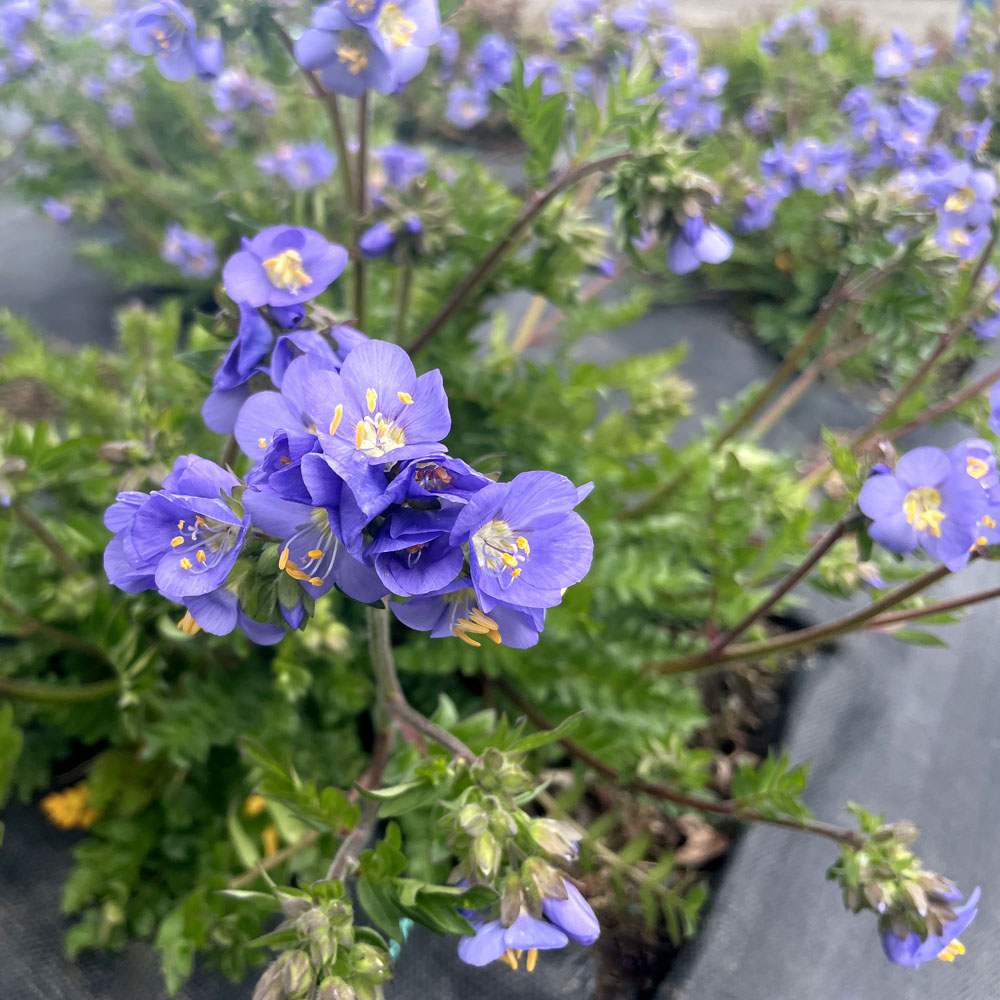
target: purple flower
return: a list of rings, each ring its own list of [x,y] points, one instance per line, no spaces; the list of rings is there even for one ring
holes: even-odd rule
[[[921,547],[953,571],[965,565],[978,535],[977,526],[985,511],[986,499],[978,484],[953,462],[945,452],[933,447],[918,447],[899,458],[894,473],[872,476],[862,487],[858,500],[861,511],[873,521],[869,528],[870,537],[892,552],[907,553]]]
[[[125,35],[125,23],[121,17],[109,17],[99,22],[91,31],[91,35],[103,48],[108,49],[112,48],[118,44]]]
[[[332,468],[347,481],[363,510],[380,498],[385,491],[384,465],[446,452],[440,440],[448,434],[451,422],[440,372],[436,369],[417,377],[411,359],[401,347],[380,341],[367,341],[354,348],[344,362],[340,374],[325,370],[313,373],[305,383],[306,408],[316,422],[317,433],[323,450]]]
[[[592,490],[592,483],[577,489],[570,480],[553,472],[523,472],[508,483],[493,483],[474,494],[460,512],[450,537],[453,546],[468,543],[471,576],[481,608],[487,615],[498,602],[531,608],[548,608],[560,603],[564,589],[582,580],[589,570],[594,545],[587,523],[572,509]]]
[[[891,929],[883,932],[881,938],[884,953],[889,960],[904,967],[914,967],[935,958],[950,962],[965,951],[958,938],[972,922],[976,916],[981,890],[977,886],[964,904],[953,907],[955,918],[945,922],[941,934],[928,933],[924,939],[911,930],[902,940]],[[956,892],[953,901],[960,899],[961,895]]]
[[[236,301],[244,301],[257,308],[264,305],[287,306],[313,299],[328,287],[343,271],[348,259],[348,252],[341,246],[328,243],[322,235],[306,227],[275,226],[264,230],[251,240],[242,239],[242,248],[227,261],[222,272],[227,294]]]
[[[317,598],[326,594],[336,585],[349,596],[364,603],[371,603],[386,595],[387,590],[373,570],[352,557],[335,530],[335,523],[339,524],[339,496],[324,498],[335,502],[318,506],[296,503],[278,497],[268,491],[249,490],[243,494],[242,500],[254,527],[282,539],[278,568],[297,581],[310,596]]]
[[[214,243],[207,237],[185,230],[177,224],[171,224],[166,230],[161,250],[161,259],[177,267],[183,276],[194,278],[209,278],[214,274],[218,266]]]
[[[511,81],[514,53],[513,46],[501,36],[495,33],[489,33],[482,37],[466,63],[466,70],[474,84],[487,91],[495,90]]]
[[[569,880],[563,878],[562,883],[566,893],[566,898],[542,897],[542,908],[544,916],[570,938],[583,945],[590,946],[597,940],[600,934],[600,925],[592,908],[582,895]]]
[[[757,191],[750,192],[744,199],[744,213],[739,217],[738,226],[740,231],[746,233],[766,228],[773,223],[777,207],[790,191],[784,182],[778,182],[767,186]]]
[[[59,223],[66,223],[73,215],[73,206],[50,197],[41,202],[41,207],[50,218]]]
[[[358,247],[365,258],[376,258],[382,256],[392,250],[396,246],[397,237],[391,226],[386,222],[379,222],[365,231],[358,240]]]
[[[377,172],[373,171],[371,181],[373,188],[381,190],[387,187],[398,189],[405,187],[409,182],[421,176],[426,172],[428,165],[427,157],[418,150],[408,146],[395,144],[382,147],[372,152],[379,168]]]
[[[217,110],[224,115],[253,109],[265,115],[273,114],[277,107],[277,95],[273,88],[263,81],[250,76],[243,67],[229,69],[219,75],[212,89],[212,99]]]
[[[579,41],[590,41],[594,39],[594,26],[600,6],[600,0],[564,0],[550,11],[549,24],[556,38],[556,48],[562,48]]]
[[[222,636],[230,634],[238,628],[253,642],[260,645],[272,645],[280,641],[285,635],[285,629],[279,625],[262,623],[248,617],[243,610],[236,591],[225,585],[206,595],[185,597],[183,602],[188,612],[177,626],[190,635],[202,629],[210,634]]]
[[[928,45],[917,47],[907,35],[899,29],[893,29],[891,41],[876,48],[874,55],[874,71],[876,76],[883,79],[906,76],[915,65],[922,66],[933,56],[934,48]]]
[[[461,39],[457,30],[450,26],[443,26],[438,41],[438,48],[441,59],[441,79],[446,80],[452,78],[454,67],[457,61],[461,45]]]
[[[732,239],[720,227],[705,222],[703,216],[688,216],[670,244],[667,257],[668,267],[676,274],[682,275],[694,271],[703,263],[719,263],[727,259],[731,254],[733,247]]]
[[[148,495],[131,493],[121,495],[105,515],[105,523],[115,534],[105,553],[105,566],[112,583],[132,592],[154,586],[171,599],[205,595],[223,585],[238,557],[249,523],[249,517],[238,518],[220,497],[220,492],[228,493],[238,483],[233,475],[205,459],[191,455],[178,458],[172,472],[164,481],[164,489]]]
[[[766,54],[773,56],[786,44],[792,49],[799,49],[805,44],[811,54],[816,55],[826,50],[828,46],[828,32],[817,21],[816,11],[806,8],[793,13],[779,16],[766,31],[761,34],[758,40],[758,48]]]
[[[499,919],[483,922],[471,921],[475,931],[475,935],[462,938],[458,947],[459,958],[467,964],[480,967],[502,958],[513,967],[517,967],[516,952],[527,951],[526,966],[529,972],[534,969],[537,958],[537,951],[562,948],[568,944],[568,938],[562,931],[546,921],[533,917],[523,910],[509,927],[505,928]]]
[[[273,154],[262,156],[256,160],[258,169],[267,174],[281,176],[293,190],[308,190],[328,179],[334,171],[337,161],[335,154],[320,142],[296,146],[286,143],[279,146]]]
[[[459,129],[469,129],[486,118],[489,113],[489,105],[486,91],[480,88],[467,86],[463,84],[454,84],[449,90],[445,118]]]
[[[561,81],[559,63],[550,57],[535,54],[530,56],[525,60],[523,81],[526,86],[530,86],[536,78],[541,77],[541,88],[543,96],[549,96],[560,92],[564,89]]]
[[[134,109],[129,101],[122,99],[112,104],[108,110],[108,118],[111,124],[116,128],[126,127],[134,123]]]
[[[220,366],[213,375],[212,391],[206,399],[202,408],[202,417],[208,427],[218,433],[232,433],[240,409],[250,394],[245,385],[254,373],[263,370],[263,364],[271,350],[274,340],[270,327],[260,314],[246,303],[239,303],[240,321],[237,335],[230,346]]]
[[[365,551],[366,558],[371,558],[379,577],[390,592],[400,596],[410,596],[437,592],[457,578],[464,564],[464,554],[462,548],[452,546],[449,539],[450,532],[458,513],[457,506],[436,511],[403,509],[396,510],[384,521]]]
[[[980,122],[967,121],[960,124],[956,132],[955,139],[957,145],[971,155],[975,156],[982,155],[985,151],[988,145],[993,124],[992,119],[988,118]]]
[[[660,92],[667,93],[675,89],[689,86],[696,81],[698,70],[698,44],[691,35],[675,27],[668,27],[664,33],[665,48],[660,67],[666,82]]]
[[[958,96],[965,105],[972,105],[980,98],[984,89],[991,83],[993,78],[990,70],[984,68],[971,71],[962,76],[957,89]]]
[[[1000,384],[994,384],[990,391],[990,408],[989,425],[995,434],[1000,435]]]
[[[166,79],[177,81],[186,80],[193,75],[206,76],[214,75],[218,67],[217,45],[203,46],[196,37],[196,27],[193,15],[176,0],[154,0],[134,11],[129,28],[129,43],[133,50],[142,55],[155,55],[159,70]]]

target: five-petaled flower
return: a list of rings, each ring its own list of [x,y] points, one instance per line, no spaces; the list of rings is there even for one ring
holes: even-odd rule
[[[937,958],[950,963],[965,952],[965,947],[958,939],[976,917],[981,888],[976,887],[965,903],[953,907],[954,919],[945,921],[939,934],[929,932],[923,937],[911,930],[901,939],[891,928],[882,932],[881,939],[884,952],[889,960],[901,966],[914,967],[932,959]],[[961,893],[956,890],[944,897],[953,903],[961,899]]]

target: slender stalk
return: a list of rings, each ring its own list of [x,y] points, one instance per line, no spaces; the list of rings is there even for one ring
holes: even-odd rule
[[[380,695],[380,700],[386,712],[397,720],[411,727],[424,736],[451,751],[456,757],[471,763],[477,759],[475,754],[455,736],[432,721],[408,704],[399,682],[392,652],[390,633],[390,614],[387,607],[367,609],[369,644],[373,670]]]
[[[569,753],[614,784],[629,791],[642,793],[682,807],[721,816],[746,823],[756,822],[791,829],[816,835],[858,848],[863,847],[863,838],[859,833],[819,821],[767,816],[752,809],[742,809],[737,802],[726,800],[714,801],[687,794],[665,784],[648,782],[640,778],[626,779],[619,770],[571,739],[565,738],[559,741]],[[529,702],[504,679],[497,682],[508,698],[530,719],[543,729],[552,729],[553,725],[538,708]]]
[[[64,685],[51,683],[19,680],[12,678],[0,678],[0,700],[25,701],[49,704],[75,704],[98,700],[115,695],[120,691],[120,684],[117,678],[93,683],[77,685]]]
[[[808,325],[793,349],[787,354],[781,364],[768,381],[754,396],[733,421],[712,442],[717,448],[744,430],[776,393],[823,334],[831,318],[844,302],[850,297],[847,291],[849,282],[855,275],[852,267],[838,276],[820,308]]]
[[[368,93],[366,90],[358,100],[358,127],[359,145],[357,161],[357,171],[354,242],[357,246],[361,233],[360,220],[368,211],[367,200],[368,148],[369,132]],[[365,263],[364,257],[360,253],[353,258],[354,286],[354,309],[358,327],[362,330],[366,328]]]
[[[413,284],[414,272],[415,268],[412,260],[407,260],[400,268],[397,283],[397,308],[395,326],[395,343],[401,344],[405,336]]]
[[[881,436],[887,441],[894,441],[911,433],[956,408],[962,403],[978,395],[1000,380],[1000,367],[994,369],[955,395],[948,398],[906,423],[885,433]]]
[[[314,73],[301,67],[295,58],[293,39],[283,27],[277,26],[278,32],[284,46],[290,57],[307,83],[315,98],[322,102],[329,118],[331,129],[337,148],[339,170],[346,200],[349,204],[354,204],[354,186],[350,163],[351,159],[348,147],[344,123],[337,95],[327,91]]]
[[[233,889],[242,889],[251,885],[265,873],[271,871],[300,853],[319,839],[321,835],[320,831],[314,830],[308,830],[297,841],[279,850],[274,854],[266,858],[261,859],[254,867],[229,881],[226,888]]]
[[[623,151],[568,169],[544,192],[534,194],[525,204],[506,232],[454,291],[408,347],[408,351],[412,356],[430,341],[464,304],[469,296],[512,248],[536,218],[558,195],[593,173],[602,172],[631,157],[631,151]]]
[[[32,511],[17,500],[12,500],[9,508],[35,535],[44,546],[49,550],[62,572],[67,575],[82,574],[84,570],[81,564],[69,555],[40,519]]]
[[[849,446],[855,451],[865,446],[898,411],[904,402],[912,396],[942,357],[985,309],[995,294],[1000,291],[1000,279],[991,288],[988,294],[979,300],[970,312],[964,314],[953,322],[940,337],[936,346],[899,391],[880,415],[859,431],[850,439]]]
[[[510,348],[515,355],[522,352],[528,344],[532,342],[533,335],[539,320],[544,312],[548,301],[544,295],[536,294],[532,298],[517,329]]]
[[[865,625],[866,629],[876,629],[955,610],[959,610],[1000,597],[1000,586],[914,608],[883,614],[872,619]]]
[[[99,646],[86,639],[38,620],[32,616],[23,612],[5,598],[0,598],[0,610],[19,620],[21,634],[41,636],[60,646],[84,653],[104,662],[114,670],[114,665]]]
[[[677,674],[724,664],[756,659],[813,645],[858,629],[869,621],[949,575],[950,571],[945,566],[939,566],[858,611],[837,620],[752,643],[734,646],[724,650],[708,650],[646,665],[642,671],[668,674]]]
[[[791,407],[795,405],[815,382],[826,372],[834,369],[845,360],[863,351],[871,343],[866,337],[862,336],[847,343],[828,347],[793,380],[779,397],[758,419],[750,429],[749,436],[754,439],[762,437],[769,432]]]
[[[813,547],[797,568],[780,581],[763,601],[735,625],[722,633],[710,646],[711,651],[718,652],[724,649],[771,609],[809,573],[829,550],[839,541],[852,525],[857,516],[857,511],[853,508],[833,525],[828,530]]]

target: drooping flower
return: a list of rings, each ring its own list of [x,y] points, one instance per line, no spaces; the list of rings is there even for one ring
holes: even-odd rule
[[[277,107],[277,95],[274,89],[265,82],[250,76],[243,67],[235,67],[219,74],[212,91],[212,98],[216,109],[224,115],[251,110],[255,110],[265,115],[273,114]]]
[[[496,601],[488,615],[480,608],[478,597],[468,576],[462,576],[434,592],[413,597],[405,603],[389,602],[390,609],[401,622],[416,631],[429,632],[431,638],[456,637],[472,647],[481,647],[483,639],[517,649],[529,648],[537,644],[539,634],[544,627],[545,609],[517,607]]]
[[[498,602],[531,608],[551,608],[561,602],[563,590],[583,579],[589,569],[594,546],[588,525],[572,509],[589,494],[592,484],[577,488],[570,480],[554,472],[523,472],[508,483],[493,483],[474,494],[460,512],[450,537],[453,545],[468,543],[471,576],[482,611],[488,615]]]
[[[526,967],[529,972],[534,970],[538,951],[562,948],[568,944],[568,936],[546,920],[538,919],[523,910],[509,927],[504,927],[499,919],[483,922],[471,921],[476,934],[461,939],[458,948],[459,958],[467,964],[480,967],[500,959],[516,970],[518,966],[517,952],[526,952]]]
[[[202,417],[208,427],[218,433],[232,433],[239,411],[250,394],[246,384],[253,374],[261,370],[274,342],[274,337],[265,319],[246,303],[239,303],[240,318],[238,332],[219,367],[213,375],[212,388],[202,407]]]
[[[390,593],[401,596],[413,596],[437,591],[458,578],[464,563],[464,551],[450,543],[450,532],[458,512],[458,508],[439,510],[412,510],[404,508],[393,512],[383,523],[366,550],[366,556],[372,558],[375,570]]]
[[[44,200],[41,204],[43,211],[53,220],[60,223],[65,223],[73,216],[73,210],[72,206],[64,202],[62,202],[50,197]]]
[[[918,46],[900,29],[894,29],[890,41],[876,48],[874,55],[874,71],[876,76],[882,79],[907,76],[914,67],[926,64],[934,54],[934,47],[930,45]]]
[[[380,191],[387,187],[398,189],[405,187],[409,182],[421,176],[428,170],[428,159],[419,149],[399,144],[392,144],[373,150],[373,156],[376,166],[370,179],[373,189]]]
[[[544,916],[570,938],[583,945],[590,946],[600,937],[600,925],[592,908],[576,887],[567,879],[563,879],[562,883],[566,894],[563,898],[542,896],[542,909]]]
[[[695,270],[703,263],[719,263],[727,259],[731,254],[733,247],[732,239],[718,226],[705,221],[704,217],[700,214],[695,216],[687,216],[669,246],[667,260],[669,268],[676,274],[686,274]]]
[[[279,225],[265,229],[251,240],[243,239],[242,249],[229,258],[223,269],[223,279],[227,293],[236,301],[259,307],[264,305],[289,306],[313,299],[328,287],[343,271],[348,259],[348,253],[343,247],[330,243],[320,234],[309,228]]]
[[[881,940],[884,953],[889,960],[904,967],[915,967],[932,959],[937,958],[950,963],[965,952],[965,947],[958,939],[976,917],[981,891],[977,885],[964,904],[952,907],[956,918],[944,922],[941,934],[929,933],[923,938],[912,930],[903,938],[898,937],[892,929],[881,932]],[[956,903],[962,896],[957,891],[946,898]]]
[[[973,105],[981,96],[983,91],[992,81],[992,74],[990,70],[982,68],[967,72],[961,79],[957,89],[958,96],[964,104]]]
[[[877,474],[868,479],[860,491],[858,502],[862,512],[874,521],[868,528],[870,536],[891,552],[908,553],[920,547],[954,571],[965,565],[978,536],[977,525],[986,511],[986,498],[976,481],[955,465],[946,453],[934,447],[918,447],[899,458],[894,473]]]
[[[466,63],[466,69],[472,82],[488,91],[497,89],[510,81],[512,74],[513,61],[515,53],[512,45],[503,37],[495,33],[488,33],[481,38]]]

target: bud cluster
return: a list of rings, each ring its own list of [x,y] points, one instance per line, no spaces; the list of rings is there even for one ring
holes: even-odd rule
[[[339,897],[340,887],[337,882],[315,885],[316,896],[294,889],[281,889],[277,894],[285,919],[268,939],[276,944],[281,943],[287,947],[262,975],[253,994],[253,1000],[382,1000],[383,984],[391,978],[392,961],[385,944],[375,932],[354,926],[351,902]]]

